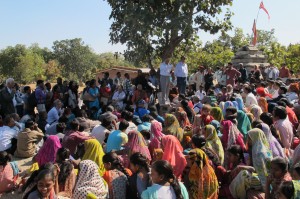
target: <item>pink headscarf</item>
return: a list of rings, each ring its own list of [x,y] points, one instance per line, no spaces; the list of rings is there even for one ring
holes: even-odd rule
[[[128,133],[128,141],[125,146],[125,148],[129,151],[128,155],[129,157],[134,153],[139,152],[146,156],[149,162],[151,161],[151,156],[145,140],[144,139],[144,138],[140,132],[136,131],[133,130]]]
[[[162,148],[161,147],[161,139],[164,135],[165,136],[162,132],[162,126],[160,122],[153,120],[155,121],[151,122],[151,137],[150,141],[151,141],[148,147],[151,155],[153,155],[154,149]]]
[[[41,148],[38,153],[35,157],[35,159],[38,163],[39,166],[41,166],[49,162],[54,163],[56,160],[56,156],[58,149],[62,147],[58,136],[54,135],[50,135],[52,136],[49,136],[44,144]]]
[[[246,147],[243,140],[243,136],[238,129],[236,125],[235,125],[229,120],[224,120],[221,122],[222,128],[222,134],[223,134],[221,139],[224,149],[228,149],[231,145],[239,145],[244,151]]]
[[[180,143],[176,137],[172,135],[167,135],[162,138],[163,154],[162,160],[165,160],[169,162],[172,166],[173,167],[175,176],[179,178],[182,174],[183,171],[187,164],[187,162],[183,153],[183,149]]]

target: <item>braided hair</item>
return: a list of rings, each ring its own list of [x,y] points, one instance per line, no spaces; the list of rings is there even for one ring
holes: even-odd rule
[[[142,167],[148,172],[150,171],[146,156],[139,152],[135,152],[137,153],[132,154],[130,158],[130,163],[132,163],[134,165],[138,165]]]
[[[111,163],[111,167],[112,169],[116,169],[120,171],[126,175],[127,179],[129,179],[129,174],[126,169],[125,169],[118,156],[115,152],[110,152],[106,154],[105,154],[102,159],[103,163]]]
[[[162,179],[166,182],[169,182],[173,189],[175,193],[177,199],[183,199],[183,195],[182,195],[180,186],[178,181],[175,175],[174,175],[172,166],[170,165],[168,161],[162,160],[158,160],[152,164],[152,169],[153,169],[160,175],[164,176],[164,179]]]

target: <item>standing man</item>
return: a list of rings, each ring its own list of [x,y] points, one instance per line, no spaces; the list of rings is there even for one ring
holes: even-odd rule
[[[12,78],[8,78],[6,81],[6,85],[0,92],[0,99],[1,107],[2,111],[1,112],[3,117],[10,114],[15,113],[15,109],[14,104],[16,90],[15,85],[14,79]]]
[[[176,66],[174,73],[177,78],[177,86],[180,94],[184,94],[185,95],[187,81],[188,73],[188,68],[186,62],[185,64],[186,57],[184,56],[182,56],[180,61]]]
[[[225,72],[225,73],[227,77],[226,85],[227,83],[227,85],[230,84],[234,87],[235,87],[235,82],[237,78],[241,76],[241,73],[234,68],[233,69],[233,65],[230,61],[230,63],[228,63],[228,68]]]
[[[37,80],[37,87],[35,91],[35,96],[37,103],[37,109],[39,113],[41,112],[45,112],[46,110],[45,104],[46,100],[46,92],[44,82],[43,80]]]
[[[241,73],[241,77],[240,78],[242,83],[244,83],[248,80],[248,76],[247,71],[244,66],[243,63],[240,63],[239,65],[240,69],[239,67],[239,72]]]
[[[168,99],[170,86],[170,80],[171,72],[173,67],[171,63],[170,65],[170,58],[166,58],[165,61],[160,64],[160,83],[162,95],[162,104],[165,104]]]
[[[286,79],[290,77],[291,75],[289,69],[287,68],[285,63],[284,63],[279,71],[279,77],[282,78],[285,83]]]

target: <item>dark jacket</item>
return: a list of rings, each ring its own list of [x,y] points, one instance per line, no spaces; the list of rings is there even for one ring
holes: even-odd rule
[[[4,116],[4,117],[9,114],[15,113],[15,108],[13,102],[13,100],[15,93],[11,92],[10,94],[9,92],[7,88],[8,87],[4,87],[0,92],[0,96],[1,112],[2,116]]]

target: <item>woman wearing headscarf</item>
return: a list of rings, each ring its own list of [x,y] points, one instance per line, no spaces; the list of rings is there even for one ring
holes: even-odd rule
[[[220,107],[213,107],[212,106],[211,111],[210,113],[212,117],[216,120],[220,122],[224,119],[223,115],[222,110]]]
[[[245,152],[246,148],[243,140],[243,136],[240,132],[235,124],[234,124],[229,120],[223,120],[221,123],[221,128],[222,136],[221,140],[224,148],[225,149],[227,150],[230,146],[235,145],[239,145]]]
[[[218,197],[218,181],[213,168],[211,166],[205,153],[201,149],[197,148],[190,151],[188,156],[188,160],[189,164],[191,167],[189,173],[189,179],[190,187],[189,191],[191,199],[217,199]]]
[[[261,87],[258,87],[256,90],[257,95],[259,96],[258,100],[258,104],[261,108],[263,112],[268,112],[268,105],[266,97],[272,98],[272,95],[268,93],[266,93],[265,88]]]
[[[232,182],[230,185],[230,191],[234,198],[246,198],[246,194],[250,198],[264,198],[264,194],[262,191],[264,190],[266,182],[266,178],[269,174],[271,161],[273,157],[270,148],[268,141],[263,131],[257,128],[254,128],[248,132],[248,138],[247,138],[249,150],[250,158],[251,165],[255,168],[250,172],[246,170],[241,171]]]
[[[191,124],[188,118],[187,114],[182,107],[178,107],[176,110],[175,115],[179,123],[181,128],[184,129],[187,127],[190,127],[191,125]]]
[[[287,93],[286,94],[288,101],[293,104],[298,101],[298,94],[300,89],[299,88],[299,84],[297,83],[293,83],[289,85],[289,88]]]
[[[235,102],[236,100],[238,107],[237,105],[238,110],[244,111],[245,106],[244,105],[243,99],[240,97],[236,97]]]
[[[187,164],[186,159],[183,153],[183,149],[180,143],[176,137],[172,135],[167,135],[162,138],[162,143],[161,141],[163,152],[162,160],[165,160],[169,162],[172,166],[174,170],[174,175],[179,179],[180,179],[183,171]]]
[[[202,115],[199,114],[195,115],[195,116],[193,124],[193,135],[197,134],[201,134],[201,125],[202,121],[201,116]]]
[[[38,164],[39,167],[49,162],[54,163],[56,160],[56,156],[58,149],[62,147],[60,143],[59,137],[55,135],[52,135],[47,138],[47,139],[37,154],[34,158],[34,159]]]
[[[74,199],[99,198],[106,198],[108,193],[108,189],[107,185],[104,180],[99,174],[98,170],[100,169],[99,168],[96,163],[90,160],[84,160],[80,162],[79,167],[79,172],[76,185],[74,191],[72,198]]]
[[[105,169],[102,159],[104,155],[105,154],[101,145],[98,140],[94,139],[89,139],[84,142],[84,154],[82,160],[91,160],[95,162],[98,166],[99,168],[99,172],[102,177],[103,173],[104,175]]]
[[[270,146],[270,148],[272,152],[273,157],[275,157],[279,156],[283,158],[285,157],[284,151],[282,147],[275,137],[272,134],[270,129],[268,125],[264,123],[262,123],[257,126],[256,127],[261,129],[264,133],[267,139]]]
[[[252,105],[251,108],[250,113],[252,113],[254,117],[254,120],[259,120],[260,118],[260,116],[263,112],[260,106],[256,105]]]
[[[251,125],[250,121],[248,117],[243,111],[239,110],[237,112],[237,123],[238,121],[237,127],[239,131],[243,134],[244,140],[247,138],[247,132],[251,129]]]
[[[151,135],[150,142],[148,146],[150,154],[151,154],[152,158],[154,158],[154,150],[156,149],[160,149],[161,147],[161,138],[165,136],[162,132],[162,127],[161,123],[154,120],[151,122],[151,126],[150,131]]]
[[[143,136],[140,132],[136,131],[133,130],[128,133],[128,141],[124,146],[126,153],[126,154],[129,157],[133,154],[137,152],[139,152],[143,154],[147,159],[150,164],[151,160],[151,156],[146,142]],[[124,166],[126,167],[129,165],[125,163],[124,162]]]
[[[228,107],[232,107],[233,106],[234,108],[234,104],[230,101],[226,101],[224,105],[224,109],[223,107],[222,112],[224,117],[226,114],[226,110]]]
[[[181,128],[177,119],[174,115],[170,114],[166,114],[165,119],[165,126],[163,132],[166,135],[173,135],[181,142],[183,139],[184,130]]]
[[[203,128],[204,132],[203,132],[205,139],[206,137],[206,147],[207,147],[211,149],[218,155],[221,165],[223,165],[224,161],[224,150],[221,141],[218,136],[215,127],[212,125],[206,125],[204,129]]]

